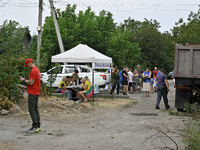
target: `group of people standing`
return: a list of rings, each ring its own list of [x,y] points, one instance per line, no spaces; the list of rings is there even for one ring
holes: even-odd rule
[[[124,66],[120,72],[119,71],[115,66],[113,66],[112,73],[112,88],[110,94],[114,94],[113,93],[117,85],[117,94],[119,94],[119,92],[120,86],[124,96],[125,95],[126,95],[139,92],[137,91],[142,89],[146,93],[146,97],[150,97],[150,92],[157,92],[157,98],[155,107],[156,109],[160,109],[159,106],[161,99],[162,95],[163,97],[166,110],[167,109],[171,108],[170,107],[168,104],[167,94],[169,90],[169,85],[167,80],[167,76],[165,74],[165,70],[163,69],[157,69],[157,67],[154,68],[154,70],[150,70],[148,67],[145,71],[142,70],[140,65],[137,65],[137,69],[135,69],[132,73],[132,69]]]
[[[150,74],[142,70],[140,65],[137,65],[137,69],[135,69],[132,73],[132,69],[127,67],[123,67],[120,72],[115,66],[113,66],[112,73],[112,89],[110,93],[111,95],[114,91],[117,85],[117,94],[119,94],[119,89],[121,88],[122,92],[123,90],[123,95],[128,95],[130,91],[130,93],[138,93],[138,89],[139,91],[141,86],[142,88],[142,80],[141,78],[145,76],[150,76]],[[147,87],[145,85],[145,87],[147,90],[148,91]],[[147,80],[146,80],[145,83],[149,81]]]

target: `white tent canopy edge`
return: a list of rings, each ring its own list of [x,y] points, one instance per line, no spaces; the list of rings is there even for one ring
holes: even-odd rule
[[[82,44],[80,44],[75,47],[67,51],[60,54],[54,55],[51,60],[53,62],[58,62],[75,63],[93,63],[93,69],[94,67],[94,63],[109,64],[112,66],[112,58],[109,57],[100,53],[86,45]],[[111,66],[107,67],[110,68],[110,67]]]

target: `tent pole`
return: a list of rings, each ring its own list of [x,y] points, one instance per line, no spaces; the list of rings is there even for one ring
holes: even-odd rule
[[[91,70],[93,70],[92,75],[92,81],[93,91],[94,89],[94,68]],[[92,103],[94,106],[94,93],[93,95],[93,99]]]

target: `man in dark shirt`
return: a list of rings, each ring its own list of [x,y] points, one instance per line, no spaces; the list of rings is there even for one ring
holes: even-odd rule
[[[128,68],[126,67],[125,66],[122,72],[123,80],[123,95],[128,95]]]
[[[144,71],[142,70],[140,65],[137,65],[137,70],[139,77],[139,84],[138,84],[140,88],[142,86],[141,82],[142,83],[141,77]]]
[[[80,72],[78,70],[74,70],[74,73],[71,75],[72,79],[72,80],[75,84],[79,84],[79,79],[80,79],[78,73]],[[77,83],[77,82],[78,82],[78,83]]]
[[[122,73],[124,68],[121,68],[121,71],[119,72],[120,80],[120,86],[122,87],[120,87],[122,92],[123,88],[123,77]]]
[[[167,95],[170,89],[169,90],[169,85],[167,80],[167,76],[165,74],[165,70],[163,69],[161,69],[161,74],[159,76],[158,75],[156,80],[157,84],[157,99],[155,107],[156,109],[160,109],[159,106],[161,100],[161,96],[163,96],[163,98],[166,110],[167,109],[171,108],[170,107],[168,104],[168,100]]]

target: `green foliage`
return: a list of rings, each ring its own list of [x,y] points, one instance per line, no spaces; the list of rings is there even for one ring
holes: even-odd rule
[[[195,115],[200,115],[199,104],[197,102],[192,104],[191,104],[187,102],[186,102],[184,106],[184,111],[188,112],[186,113],[191,113]]]
[[[59,68],[60,64],[56,63],[58,64],[55,64],[55,69],[53,69],[53,70],[49,76],[47,81],[49,82],[51,86],[52,86],[52,85],[55,81],[58,73],[60,70],[60,66]]]
[[[66,50],[70,49],[74,47],[80,43],[85,44],[104,54],[106,54],[109,39],[114,31],[116,30],[115,24],[113,21],[112,15],[110,12],[102,11],[97,15],[92,11],[90,7],[88,7],[88,8],[85,12],[81,11],[77,14],[75,13],[76,11],[76,5],[70,6],[72,5],[67,5],[66,9],[64,11],[56,10],[57,14],[58,22],[63,42],[64,48]],[[60,53],[57,37],[53,20],[53,16],[50,16],[45,18],[45,23],[43,27],[42,39],[41,60],[46,59],[48,66],[46,68],[50,68],[51,64],[51,56]]]
[[[180,116],[185,116],[187,115],[183,112],[180,112],[172,110],[169,110],[168,113],[169,115]]]
[[[111,13],[103,10],[96,16],[89,6],[85,12],[81,11],[76,15],[76,5],[68,5],[64,11],[56,10],[57,14],[58,22],[65,50],[71,49],[75,46],[80,43],[85,44],[104,54],[106,54],[112,57],[115,64],[120,67],[125,65],[132,68],[139,64],[143,66],[152,68],[156,66],[160,67],[164,67],[168,71],[173,70],[174,52],[174,44],[172,40],[171,34],[167,32],[162,34],[158,30],[160,26],[156,20],[146,20],[142,22],[129,19],[124,21],[119,28],[116,28],[116,25],[113,20]],[[43,36],[41,54],[41,60],[45,60],[46,68],[46,69],[51,67],[51,56],[60,53],[57,37],[52,16],[50,16],[45,18],[45,23],[43,27]]]
[[[188,103],[185,103],[185,107],[184,112],[170,111],[169,112],[170,115],[183,116],[187,116],[191,118],[187,121],[189,121],[185,126],[184,128],[179,135],[183,136],[182,137],[182,142],[185,143],[186,147],[185,149],[188,150],[199,150],[200,144],[200,112],[199,105],[196,103],[192,104]]]
[[[193,44],[200,44],[200,8],[196,13],[192,12],[191,11],[189,15],[188,16],[187,22],[188,23],[184,22],[183,18],[180,18],[178,22],[174,23],[177,25],[172,29],[173,38],[175,43],[181,44],[185,45],[186,43]]]
[[[20,82],[19,79],[19,75],[25,76],[28,71],[24,69],[24,59],[25,55],[23,54],[16,56],[11,56],[6,54],[2,54],[1,56],[0,54],[0,73],[1,71],[0,78],[0,96],[6,97],[13,102],[16,103],[18,99],[19,91],[17,84],[21,83]]]
[[[188,124],[190,125],[186,126],[183,132],[183,136],[184,136],[183,142],[187,145],[186,149],[189,150],[199,150],[200,146],[200,121],[199,119],[197,120],[193,120]]]
[[[25,49],[23,42],[24,34],[24,29],[20,26],[18,22],[14,21],[10,22],[6,21],[4,21],[2,25],[0,27],[0,55],[4,53],[6,53],[12,55],[18,54],[20,52]]]
[[[200,144],[200,114],[199,105],[197,103],[193,104],[186,103],[185,106],[185,111],[188,113],[186,114],[192,118],[189,124],[187,125],[186,126],[183,131],[183,142],[187,145],[186,149],[189,150],[199,150]]]
[[[1,108],[8,109],[12,106],[12,104],[17,102],[19,97],[19,93],[20,91],[17,85],[18,84],[20,83],[19,78],[20,73],[23,76],[27,78],[28,70],[24,68],[24,62],[27,57],[26,53],[24,53],[25,49],[25,47],[23,43],[24,37],[27,33],[28,31],[21,27],[18,22],[14,21],[4,21],[4,22],[0,27],[0,73],[0,102]]]
[[[135,66],[140,62],[141,58],[140,48],[139,48],[138,44],[132,43],[127,39],[129,39],[130,31],[128,30],[124,31],[126,32],[121,32],[118,30],[116,30],[116,32],[112,34],[112,36],[109,41],[109,45],[107,53],[108,56],[112,57],[114,64],[118,66],[119,67],[127,66],[131,68]]]
[[[152,69],[156,66],[159,67],[164,67],[167,71],[171,71],[173,69],[174,51],[174,44],[172,40],[171,35],[167,32],[162,34],[159,30],[158,30],[160,26],[158,22],[155,20],[148,20],[146,19],[142,22],[133,20],[135,19],[129,19],[124,21],[124,22],[119,28],[123,33],[128,28],[130,31],[129,41],[133,43],[138,43],[140,48],[141,48],[141,54],[142,58],[141,61],[138,61],[138,64],[142,64],[143,68],[148,67]]]
[[[56,63],[55,66],[56,67],[52,70],[50,75],[48,76],[48,80],[47,80],[50,86],[46,86],[48,85],[44,83],[43,82],[41,88],[41,92],[43,96],[47,96],[47,95],[51,96],[53,91],[55,90],[52,88],[52,84],[55,82],[58,72],[59,74],[60,68],[60,64]]]
[[[9,99],[8,101],[8,97],[2,96],[0,94],[0,111],[1,109],[10,110],[8,109],[12,108],[13,104]]]
[[[37,36],[35,35],[33,35],[30,42],[29,47],[28,57],[33,58],[31,59],[37,60]]]
[[[42,96],[51,96],[52,90],[51,88],[47,86],[47,83],[41,83],[41,87],[40,94]]]

